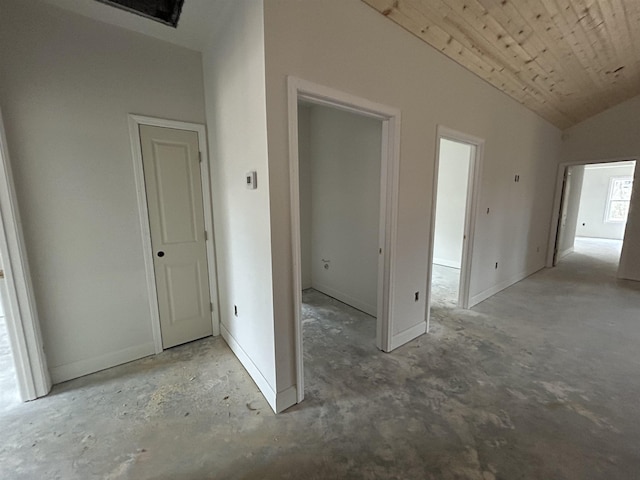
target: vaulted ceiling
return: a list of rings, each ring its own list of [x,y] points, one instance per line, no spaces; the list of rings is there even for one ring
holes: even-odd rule
[[[382,14],[563,130],[564,129],[640,93],[640,0],[362,0]]]

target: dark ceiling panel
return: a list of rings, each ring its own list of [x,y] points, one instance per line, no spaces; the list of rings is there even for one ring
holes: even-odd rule
[[[102,3],[134,13],[173,27],[177,26],[184,0],[95,0]]]

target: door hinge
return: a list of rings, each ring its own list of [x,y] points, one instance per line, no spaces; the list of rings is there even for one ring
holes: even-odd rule
[[[199,162],[202,163],[202,152],[199,151],[198,154],[199,152]]]
[[[207,241],[208,239],[208,234],[206,230],[204,232],[204,240]]]
[[[210,302],[210,312],[213,312],[213,304],[214,303]]]
[[[5,275],[4,270],[0,270],[0,279],[4,279],[5,277]]]

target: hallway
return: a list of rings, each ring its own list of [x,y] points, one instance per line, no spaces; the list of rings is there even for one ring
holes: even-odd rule
[[[208,339],[168,350],[158,355],[56,386],[48,398],[20,405],[1,415],[0,477],[4,479],[60,478],[67,479],[257,479],[302,478],[485,480],[507,479],[602,480],[635,478],[640,468],[640,413],[638,409],[640,356],[640,283],[615,280],[615,249],[604,259],[591,256],[597,245],[586,245],[564,259],[558,267],[542,271],[491,298],[470,311],[444,306],[435,309],[430,333],[387,355],[374,349],[375,320],[321,294],[306,295],[304,313],[306,401],[276,417],[222,339]]]

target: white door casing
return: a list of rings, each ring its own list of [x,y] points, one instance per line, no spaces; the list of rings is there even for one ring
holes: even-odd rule
[[[20,396],[23,401],[31,400],[45,395],[50,391],[52,383],[46,360],[32,283],[22,231],[4,127],[0,111],[0,255],[3,261],[3,273],[4,307],[10,344],[16,371]]]
[[[471,308],[473,304],[471,297],[471,274],[478,203],[480,196],[480,191],[484,145],[485,141],[480,138],[451,129],[438,124],[436,134],[436,145],[432,194],[432,200],[429,253],[428,257],[427,294],[426,320],[428,327],[430,322],[432,279],[435,231],[435,223],[437,200],[440,147],[441,139],[446,139],[460,143],[469,144],[472,148],[468,173],[463,246],[459,290],[458,306],[465,309]]]
[[[198,138],[197,132],[144,125],[140,125],[140,135],[154,264],[163,348],[167,348],[213,334],[210,311],[206,241],[199,161]]]
[[[301,313],[302,301],[299,174],[298,141],[298,101],[330,107],[380,120],[382,124],[382,138],[378,273],[377,324],[376,346],[385,352],[389,352],[418,336],[426,332],[426,323],[422,322],[402,332],[396,332],[394,328],[393,309],[394,287],[394,269],[396,253],[398,188],[399,171],[401,113],[399,109],[377,103],[327,87],[294,77],[288,76],[288,102],[291,220],[293,279],[294,317],[297,401],[301,402],[304,398],[304,377],[302,323]]]

